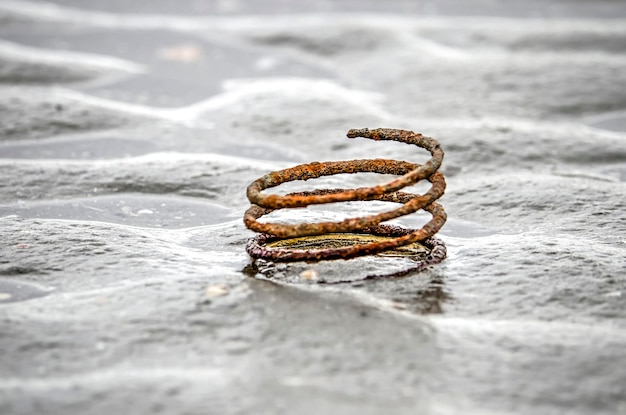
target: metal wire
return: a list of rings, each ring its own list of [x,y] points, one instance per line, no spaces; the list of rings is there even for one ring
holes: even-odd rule
[[[365,129],[350,129],[346,135],[350,138],[361,137],[374,140],[389,140],[415,145],[430,152],[432,157],[423,165],[401,161],[382,159],[372,159],[302,164],[294,167],[269,173],[251,183],[247,189],[247,196],[252,205],[244,214],[245,227],[261,234],[249,240],[246,249],[250,256],[279,262],[348,259],[364,255],[372,255],[414,243],[420,243],[430,249],[430,254],[422,260],[424,267],[442,261],[446,255],[446,248],[442,241],[433,237],[445,223],[447,216],[442,206],[435,201],[443,195],[446,185],[444,176],[437,171],[441,165],[444,153],[436,140],[411,131],[384,128],[371,130]],[[258,222],[259,218],[279,209],[305,207],[310,205],[354,201],[375,201],[401,203],[399,208],[377,214],[346,219],[338,222],[328,222],[289,224]],[[351,189],[322,189],[291,193],[284,195],[261,193],[265,190],[293,180],[305,180],[338,174],[366,172],[400,175],[396,179],[381,185]],[[368,243],[359,243],[348,246],[335,246],[317,249],[300,249],[281,246],[271,247],[272,242],[288,238],[336,234],[340,233],[368,234],[385,237]],[[418,211],[425,210],[433,216],[421,229],[409,229],[380,223]],[[430,189],[422,195],[398,191],[425,179],[431,183]]]

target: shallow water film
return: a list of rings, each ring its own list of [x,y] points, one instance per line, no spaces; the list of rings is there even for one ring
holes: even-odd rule
[[[0,0],[0,415],[83,414],[625,414],[626,405],[626,3],[615,1],[346,1],[155,1],[53,0],[49,2]],[[388,255],[315,263],[251,263],[244,246],[253,233],[243,225],[246,185],[267,172],[313,161],[383,158],[423,163],[429,154],[402,144],[346,139],[346,130],[367,127],[403,128],[437,138],[446,153],[441,170],[449,185],[441,200],[450,218],[438,235],[449,248],[445,262],[416,273],[411,255]],[[390,209],[387,204],[354,202],[271,213],[267,221],[332,221]],[[277,192],[367,186],[390,180],[375,174],[357,174],[285,184]],[[404,226],[421,227],[429,217],[420,213],[396,220]]]

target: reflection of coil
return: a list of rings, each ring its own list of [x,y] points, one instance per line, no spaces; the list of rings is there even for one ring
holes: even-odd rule
[[[248,228],[262,234],[250,240],[246,248],[251,257],[283,262],[294,261],[311,261],[354,258],[358,256],[375,254],[418,242],[430,250],[430,254],[422,261],[424,266],[439,262],[446,256],[446,248],[442,241],[433,237],[446,221],[446,214],[442,206],[434,202],[443,195],[446,185],[444,176],[438,172],[444,153],[437,140],[409,131],[390,129],[352,129],[346,134],[350,138],[362,137],[374,140],[391,140],[415,145],[429,151],[432,157],[423,165],[400,161],[381,159],[374,159],[302,164],[294,167],[269,173],[250,184],[247,189],[247,196],[252,205],[245,213],[244,222]],[[274,223],[263,223],[256,220],[277,209],[304,207],[314,204],[354,201],[369,201],[373,200],[400,203],[401,207],[374,215],[351,218],[338,222],[303,223],[294,225]],[[381,185],[351,189],[323,189],[292,193],[283,196],[275,194],[260,194],[264,190],[293,180],[305,180],[338,174],[359,172],[401,175],[396,179]],[[352,245],[317,249],[292,249],[281,247],[270,247],[271,243],[280,239],[341,233],[367,234],[386,237],[371,242]],[[379,224],[382,222],[415,212],[421,209],[432,214],[432,219],[418,230]],[[425,194],[419,195],[398,191],[403,188],[417,183],[422,180],[428,180],[432,185]]]

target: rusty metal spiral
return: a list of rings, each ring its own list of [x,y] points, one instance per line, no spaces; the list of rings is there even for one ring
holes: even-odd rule
[[[348,259],[364,255],[373,255],[415,243],[419,243],[429,249],[430,253],[421,260],[421,266],[425,267],[441,261],[446,257],[446,248],[442,241],[433,237],[445,223],[447,216],[442,206],[435,201],[443,195],[446,185],[444,177],[438,170],[445,154],[436,140],[411,131],[384,128],[372,129],[350,129],[346,135],[350,138],[361,137],[374,140],[389,140],[415,145],[428,151],[432,156],[424,165],[385,159],[373,159],[327,162],[314,162],[268,173],[250,184],[247,189],[247,196],[252,206],[243,214],[246,227],[261,234],[249,240],[246,249],[251,257],[279,262]],[[258,222],[259,218],[276,210],[347,201],[382,201],[402,204],[399,208],[372,215],[351,218],[336,222],[289,224]],[[264,190],[295,180],[305,180],[339,174],[361,172],[400,175],[396,179],[381,185],[351,189],[322,189],[291,193],[285,195],[263,194]],[[343,233],[366,234],[382,237],[372,242],[354,244],[347,246],[335,246],[318,249],[297,249],[280,246],[271,247],[271,244],[285,239],[337,234]],[[380,225],[385,221],[416,212],[421,209],[430,213],[433,218],[418,230],[389,225]],[[422,195],[398,191],[425,179],[431,183],[430,189]]]

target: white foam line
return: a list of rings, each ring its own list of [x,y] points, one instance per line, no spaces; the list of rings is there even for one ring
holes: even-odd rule
[[[382,118],[388,118],[389,114],[385,112],[378,107],[369,103],[374,99],[381,98],[378,94],[344,88],[337,83],[330,80],[288,77],[255,79],[231,81],[225,83],[226,92],[212,97],[208,99],[174,111],[180,119],[196,117],[203,113],[222,109],[239,102],[248,97],[266,94],[270,95],[275,94],[285,97],[291,97],[295,98],[302,97],[323,99],[332,98],[342,100],[347,103]]]
[[[402,42],[403,46],[421,54],[426,54],[442,58],[453,59],[457,60],[462,59],[470,59],[475,58],[475,54],[471,52],[467,52],[435,42],[420,36],[415,33],[405,32],[401,32],[397,35]]]
[[[329,97],[342,100],[347,103],[381,119],[393,119],[391,115],[371,102],[377,99],[382,95],[344,88],[337,83],[327,80],[287,77],[246,80],[240,80],[225,84],[227,91],[210,97],[205,100],[184,107],[174,108],[161,108],[121,102],[98,97],[67,89],[57,88],[59,93],[69,99],[79,101],[93,106],[147,117],[158,118],[178,123],[187,124],[197,123],[200,116],[206,113],[223,109],[240,102],[246,98],[264,94],[271,95],[276,94],[282,97],[301,97],[325,99]],[[202,127],[213,128],[213,123],[200,121]]]
[[[224,83],[229,90],[185,107],[173,108],[159,108],[121,102],[98,97],[67,89],[58,89],[68,98],[102,108],[189,125],[195,123],[200,115],[227,108],[242,101],[243,99],[257,95],[276,93],[283,97],[308,95],[313,98],[331,98],[339,99],[362,110],[370,115],[377,117],[382,122],[400,120],[397,116],[391,114],[373,103],[382,98],[379,94],[353,90],[342,87],[338,84],[328,80],[285,78],[273,78],[275,79],[249,80],[244,85],[243,80]],[[543,122],[534,120],[530,121],[519,118],[496,117],[496,118],[478,120],[471,118],[436,118],[424,120],[425,124],[434,125],[457,126],[462,128],[483,127],[487,125],[512,127],[520,131],[532,132],[548,130],[561,133],[563,125],[570,125],[575,129],[582,129],[595,133],[601,132],[608,137],[621,137],[624,133],[601,130],[569,121]],[[203,121],[201,126],[205,128],[215,128],[211,121]],[[626,114],[626,112],[615,112],[616,115]],[[599,121],[603,118],[599,117],[593,121]],[[242,87],[232,88],[235,84]]]
[[[11,42],[0,40],[0,55],[12,59],[18,59],[29,62],[57,65],[65,65],[69,64],[100,68],[114,69],[136,74],[145,72],[145,67],[139,64],[126,60],[108,56],[86,53],[80,53],[68,51],[44,49],[25,46]]]
[[[232,16],[210,16],[194,17],[138,14],[123,14],[79,9],[46,2],[4,0],[0,5],[0,10],[17,15],[52,22],[72,22],[78,24],[113,28],[162,29],[189,31],[212,29],[247,31],[251,29],[275,28],[280,26],[300,28],[357,25],[369,27],[412,29],[441,29],[461,27],[465,30],[487,30],[496,29],[509,31],[522,29],[526,32],[538,31],[544,33],[569,33],[573,30],[577,32],[612,33],[626,33],[626,19],[576,18],[549,19],[539,18],[519,18],[484,16],[452,16],[448,17],[432,16],[383,15],[368,13],[352,13],[298,14],[274,16],[262,15]]]
[[[134,164],[138,162],[165,161],[172,163],[176,163],[180,161],[189,161],[210,162],[223,164],[233,168],[238,168],[242,167],[262,169],[264,170],[271,169],[275,169],[278,165],[281,168],[289,167],[292,163],[281,161],[267,161],[258,159],[236,156],[226,155],[211,153],[189,153],[167,152],[162,152],[158,153],[153,153],[132,158],[125,158],[120,161],[112,160],[97,160],[103,164],[109,164],[123,163]],[[86,159],[84,163],[92,165],[95,161]],[[61,163],[67,165],[66,160]],[[39,159],[35,161],[41,162]]]
[[[83,203],[94,202],[101,202],[125,200],[131,197],[136,200],[155,201],[176,201],[184,203],[188,206],[195,206],[220,207],[226,209],[227,207],[213,201],[205,200],[193,197],[165,194],[129,193],[107,193],[99,195],[74,197],[61,199],[57,198],[52,199],[22,200],[16,202],[6,203],[0,203],[0,208],[11,208],[20,207],[29,208],[34,207],[63,205],[70,203],[81,207],[90,209],[101,212],[105,210],[94,207],[83,205]]]
[[[383,119],[390,119],[391,115],[371,102],[380,102],[383,98],[383,94],[372,92],[345,88],[338,83],[327,79],[317,79],[293,77],[276,77],[272,78],[231,80],[224,83],[225,93],[187,107],[186,111],[191,111],[197,114],[207,111],[212,111],[224,108],[246,97],[265,94],[279,94],[283,97],[290,97],[294,98],[303,97],[324,100],[330,98],[343,101],[370,114]]]
[[[48,378],[28,378],[6,377],[0,380],[0,390],[12,390],[21,389],[46,391],[47,390],[72,389],[78,386],[83,387],[87,385],[91,387],[118,385],[127,385],[135,383],[159,384],[166,385],[172,382],[188,381],[196,383],[200,381],[210,391],[211,387],[220,389],[235,379],[236,368],[229,364],[228,371],[217,368],[200,368],[196,366],[192,368],[172,367],[165,367],[159,365],[150,367],[122,367],[96,370],[92,372],[62,376],[56,376]]]
[[[604,64],[622,65],[626,65],[626,55],[603,51],[588,51],[584,50],[578,51],[563,50],[529,51],[507,50],[496,47],[484,47],[472,49],[468,52],[474,59],[490,63],[506,62],[507,66],[513,62],[517,63],[520,67],[543,67],[549,65],[559,64],[576,65],[598,65],[598,61]]]
[[[190,114],[182,109],[171,109],[145,106],[107,99],[64,88],[55,88],[58,93],[68,99],[78,101],[96,107],[147,117],[152,118],[157,118],[170,121],[183,123],[192,121],[194,114]],[[208,123],[204,126],[208,128],[213,128],[213,123]]]
[[[467,318],[438,316],[434,315],[429,318],[436,327],[450,329],[455,332],[462,328],[471,331],[492,331],[506,333],[513,333],[536,332],[538,336],[544,336],[550,333],[554,333],[554,336],[562,337],[565,333],[569,333],[568,336],[593,336],[610,338],[615,341],[626,341],[626,330],[618,325],[605,323],[595,324],[579,323],[552,321],[530,320],[505,320],[482,318]]]
[[[154,15],[130,15],[76,9],[45,2],[17,1],[6,0],[0,4],[0,10],[17,15],[50,22],[63,23],[71,22],[80,25],[109,28],[156,29],[166,29],[182,31],[199,30],[207,26],[194,18],[175,17]]]
[[[262,160],[237,156],[226,155],[211,153],[190,153],[168,152],[159,152],[133,157],[118,159],[81,160],[53,159],[0,159],[0,165],[7,165],[11,166],[18,165],[44,167],[58,167],[69,168],[73,166],[88,166],[92,168],[99,166],[137,165],[145,163],[158,162],[165,162],[168,164],[176,164],[182,162],[206,162],[220,164],[232,168],[240,168],[244,167],[249,169],[272,170],[289,167],[294,163],[282,161]]]

